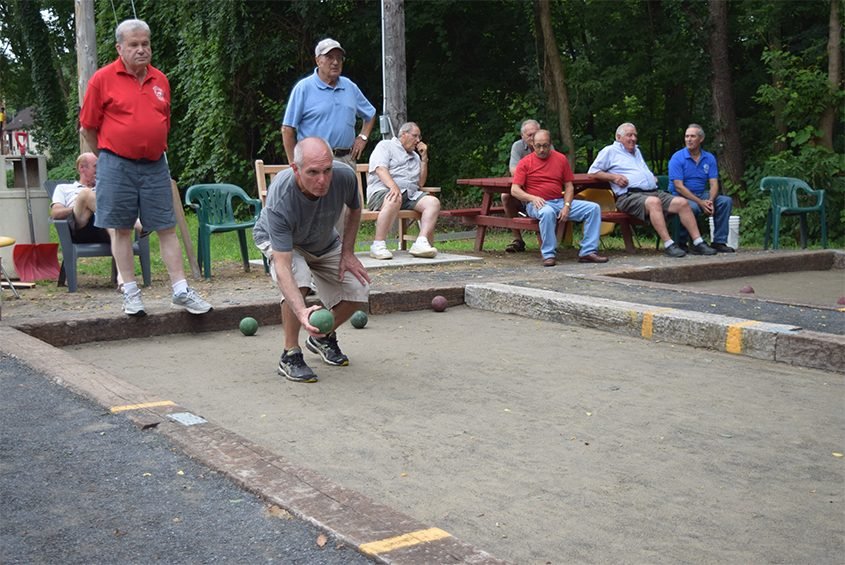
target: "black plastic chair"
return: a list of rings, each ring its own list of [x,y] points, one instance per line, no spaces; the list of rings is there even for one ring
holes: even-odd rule
[[[82,257],[112,257],[111,248],[110,243],[76,243],[72,241],[68,220],[59,220],[51,218],[51,222],[56,228],[62,252],[62,263],[58,279],[57,286],[64,286],[67,282],[68,292],[76,292],[78,287],[77,266],[77,260]],[[149,243],[149,237],[138,238],[136,234],[136,239],[132,247],[134,255],[139,257],[144,286],[149,286],[151,282],[151,269]],[[70,184],[74,181],[54,180],[46,180],[44,184],[44,188],[51,200],[57,184]],[[117,277],[116,261],[112,258],[112,283],[116,285]]]

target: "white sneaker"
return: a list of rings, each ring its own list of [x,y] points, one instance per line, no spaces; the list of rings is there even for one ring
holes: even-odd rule
[[[171,308],[187,310],[190,314],[204,314],[211,310],[212,306],[207,302],[193,289],[189,287],[186,292],[177,295],[173,295],[171,304]]]
[[[418,238],[412,246],[409,252],[412,255],[416,257],[427,258],[434,258],[437,254],[437,249],[430,245],[427,239],[423,238]]]
[[[145,316],[146,314],[140,291],[137,291],[132,294],[124,294],[123,307],[123,312],[127,315],[135,317]]]
[[[384,244],[377,246],[373,243],[370,248],[370,257],[381,260],[388,260],[393,258],[393,254],[388,250]]]

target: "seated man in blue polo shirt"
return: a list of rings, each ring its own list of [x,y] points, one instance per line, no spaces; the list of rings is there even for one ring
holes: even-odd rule
[[[671,193],[686,198],[693,212],[697,216],[703,213],[713,217],[713,241],[710,246],[718,252],[733,253],[735,250],[727,245],[730,217],[732,209],[732,199],[725,195],[719,195],[718,168],[715,156],[701,148],[705,135],[703,128],[697,124],[690,124],[685,132],[685,148],[674,153],[669,162],[669,188]],[[688,236],[685,228],[681,226],[678,245],[684,246]]]

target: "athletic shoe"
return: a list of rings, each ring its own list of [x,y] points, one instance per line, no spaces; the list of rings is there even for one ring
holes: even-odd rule
[[[672,243],[670,246],[664,249],[664,253],[668,256],[677,258],[684,257],[687,253],[676,243]]]
[[[381,260],[388,260],[393,258],[393,254],[388,250],[384,244],[377,246],[376,244],[372,244],[369,253],[370,257]]]
[[[409,251],[410,254],[416,257],[425,258],[434,258],[437,254],[438,250],[430,245],[427,239],[423,238],[418,238]]]
[[[186,292],[177,295],[173,295],[171,304],[171,308],[176,309],[183,309],[192,314],[204,314],[211,310],[212,306],[207,302],[193,289],[189,287]]]
[[[717,251],[702,241],[702,242],[698,244],[694,244],[690,246],[690,253],[696,255],[716,255]]]
[[[320,355],[324,362],[330,365],[337,366],[347,366],[349,363],[348,357],[341,352],[337,340],[336,332],[333,332],[320,339],[309,336],[306,342],[306,347],[312,352]]]
[[[719,242],[715,242],[709,246],[720,253],[735,253],[735,249],[731,247],[724,243]]]
[[[123,311],[126,315],[137,317],[145,316],[146,314],[140,291],[137,291],[132,294],[124,294]]]
[[[318,380],[316,375],[309,366],[305,363],[301,349],[298,347],[283,351],[280,359],[278,369],[279,374],[294,382],[312,383]]]

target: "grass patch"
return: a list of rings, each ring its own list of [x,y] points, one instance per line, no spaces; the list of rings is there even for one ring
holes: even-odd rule
[[[240,249],[236,231],[230,233],[214,234],[211,239],[212,273],[218,264],[241,263]],[[106,257],[81,258],[78,263],[78,270],[80,274],[111,277],[111,259]],[[512,239],[511,230],[488,228],[484,244],[485,251],[502,252]],[[440,251],[459,254],[473,252],[474,237],[465,238],[436,241],[436,246]],[[161,259],[157,233],[149,234],[151,251],[151,265],[153,276],[166,276],[166,269]],[[355,251],[367,251],[374,235],[375,222],[364,222],[359,230]],[[652,229],[641,226],[634,226],[635,238],[643,249],[655,249],[656,238]],[[473,229],[452,219],[442,218],[437,227],[437,234],[452,234]],[[610,235],[602,238],[602,250],[624,250],[624,242],[620,236]],[[192,211],[186,210],[186,217],[193,248],[196,253],[197,217]],[[524,232],[524,238],[528,246],[529,252],[538,250],[539,246],[535,232]],[[261,259],[261,254],[253,244],[251,230],[247,233],[248,241],[248,254],[250,259]],[[780,245],[785,249],[799,249],[797,242],[792,242],[787,238],[783,238]],[[742,240],[742,247],[762,248],[762,240],[751,241]],[[186,254],[182,262],[186,273],[191,273]],[[55,229],[51,227],[51,241],[58,243],[58,238]],[[580,226],[576,226],[575,237],[576,242],[580,240]],[[137,275],[140,276],[140,266],[135,261]],[[393,232],[394,241],[392,247],[398,245]],[[410,230],[415,234],[415,227]],[[818,248],[817,244],[810,248]]]

